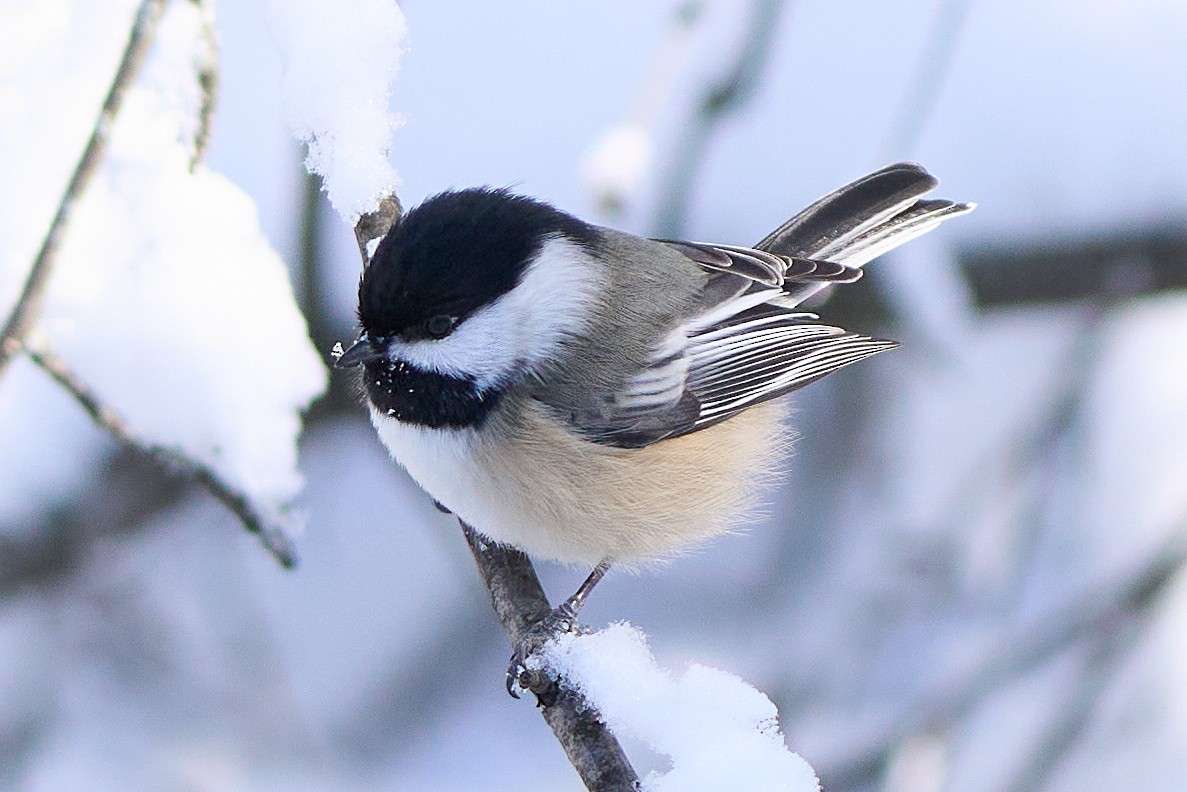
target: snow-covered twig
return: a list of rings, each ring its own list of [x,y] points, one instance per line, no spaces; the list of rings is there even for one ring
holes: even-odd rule
[[[124,96],[143,64],[155,34],[166,0],[143,0],[138,10],[123,56],[85,148],[76,166],[17,301],[0,334],[0,376],[10,361],[23,347],[24,339],[38,316],[60,246],[75,207],[101,162],[115,118],[119,112]]]
[[[287,569],[296,565],[296,554],[283,530],[269,522],[256,508],[246,494],[233,486],[210,467],[189,457],[179,450],[146,442],[136,434],[123,418],[105,404],[56,356],[46,351],[25,346],[24,351],[34,363],[48,374],[80,404],[97,424],[125,446],[153,460],[167,469],[180,472],[200,484],[237,516],[246,529],[257,535],[264,547]]]

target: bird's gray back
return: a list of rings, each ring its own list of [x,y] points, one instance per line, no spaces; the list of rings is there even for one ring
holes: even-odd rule
[[[708,275],[687,257],[662,244],[603,227],[599,231],[604,249],[598,260],[604,268],[605,290],[592,318],[582,333],[566,340],[564,353],[533,382],[523,383],[531,396],[565,413],[578,425],[611,414],[615,408],[615,395],[622,391],[628,379],[647,365],[659,342],[695,310]]]

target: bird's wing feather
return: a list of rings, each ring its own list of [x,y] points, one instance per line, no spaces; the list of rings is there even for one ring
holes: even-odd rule
[[[897,346],[895,342],[873,338],[819,322],[815,315],[795,310],[804,299],[830,284],[852,283],[861,277],[863,264],[950,218],[972,210],[973,205],[920,198],[938,182],[917,164],[899,163],[875,172],[824,197],[791,219],[753,248],[656,239],[696,263],[708,274],[698,307],[656,345],[648,361],[596,415],[575,419],[576,427],[592,440],[616,446],[639,447],[711,426],[751,406],[792,391],[849,364]]]

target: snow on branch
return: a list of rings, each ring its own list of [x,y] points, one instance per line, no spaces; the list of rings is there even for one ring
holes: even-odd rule
[[[126,447],[151,459],[166,469],[179,472],[203,486],[238,517],[248,531],[257,535],[265,548],[287,569],[296,565],[296,553],[283,528],[271,522],[260,513],[249,497],[228,482],[211,467],[193,460],[176,450],[150,443],[139,437],[126,421],[97,397],[94,392],[73,373],[60,358],[45,350],[38,350],[26,347],[29,358],[69,393],[100,427]]]
[[[15,111],[2,113],[12,140],[0,153],[0,166],[14,187],[0,222],[0,289],[16,280],[33,258],[4,330],[0,368],[23,349],[54,349],[56,356],[30,355],[111,434],[174,470],[184,470],[221,500],[286,566],[294,560],[285,532],[298,531],[301,519],[289,506],[303,483],[295,464],[302,411],[324,387],[326,370],[310,343],[282,262],[260,230],[255,205],[238,187],[201,165],[217,86],[217,55],[208,5],[195,1],[168,5],[162,0],[144,0],[136,13],[126,47],[108,86],[108,46],[124,23],[127,0],[92,4],[67,4],[66,23],[44,46],[21,51],[26,78],[14,96]],[[73,172],[62,168],[81,134],[92,96],[103,88],[107,95]],[[35,259],[30,235],[44,226],[58,173],[71,174]]]
[[[153,40],[166,0],[144,0],[139,8],[123,56],[86,145],[45,235],[19,297],[0,334],[0,377],[11,359],[19,351],[26,336],[38,317],[46,289],[55,264],[60,246],[76,205],[94,175],[104,155],[114,121],[121,108],[125,94],[139,72]]]
[[[308,145],[307,169],[320,175],[332,206],[349,223],[354,224],[360,216],[373,210],[384,197],[392,195],[399,179],[388,158],[390,139],[400,120],[388,108],[391,90],[406,45],[407,29],[403,14],[394,0],[272,0],[270,6],[272,23],[284,63],[283,92],[289,120],[295,135]]]
[[[535,661],[548,672],[571,685],[591,703],[618,737],[639,739],[671,760],[671,770],[644,778],[641,788],[647,792],[706,792],[729,789],[750,792],[817,792],[819,786],[814,772],[802,758],[788,750],[778,726],[776,706],[766,696],[742,680],[726,672],[694,664],[678,675],[659,668],[652,656],[643,631],[620,622],[591,635],[566,634],[547,646]]]

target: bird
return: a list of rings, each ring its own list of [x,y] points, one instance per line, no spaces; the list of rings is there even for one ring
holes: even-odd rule
[[[834,191],[805,208],[752,247],[646,238],[586,222],[543,201],[491,186],[446,191],[427,198],[396,222],[377,245],[361,275],[358,292],[359,335],[347,349],[335,349],[337,368],[361,367],[363,398],[380,439],[393,457],[434,500],[491,541],[516,547],[534,558],[594,567],[582,586],[541,624],[533,645],[517,647],[508,679],[543,638],[573,627],[580,607],[611,566],[634,566],[670,557],[730,528],[759,502],[764,488],[777,478],[791,438],[784,396],[832,372],[898,345],[829,324],[802,306],[822,289],[856,282],[870,260],[974,208],[975,204],[924,198],[939,181],[918,164],[903,162],[884,167]]]

